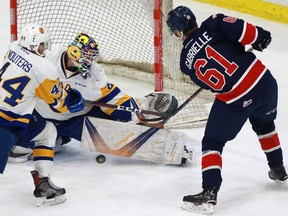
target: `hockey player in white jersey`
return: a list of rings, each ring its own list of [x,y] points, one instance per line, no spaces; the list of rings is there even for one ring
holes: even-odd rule
[[[67,49],[60,46],[53,46],[51,51],[47,54],[47,58],[55,65],[65,89],[74,88],[81,92],[85,100],[94,101],[119,105],[140,109],[151,110],[159,112],[172,112],[177,108],[178,104],[175,97],[166,93],[154,93],[142,98],[134,98],[125,93],[115,85],[108,82],[106,75],[103,69],[97,62],[97,58],[99,54],[98,45],[95,40],[85,33],[80,33],[72,42]],[[41,116],[55,123],[59,137],[71,137],[81,142],[83,123],[85,116],[90,116],[127,122],[132,120],[137,123],[139,122],[138,116],[134,113],[117,110],[111,108],[91,106],[86,104],[85,108],[81,111],[76,113],[56,113],[52,112],[44,101],[39,101],[36,110]],[[17,158],[17,154],[10,155]],[[15,149],[14,153],[18,153],[22,152],[15,152],[19,149]]]
[[[46,58],[56,65],[60,78],[61,82],[63,82],[65,90],[73,87],[82,93],[84,99],[90,101],[95,101],[137,108],[152,110],[160,112],[170,112],[178,107],[177,101],[175,97],[166,93],[154,93],[142,98],[134,98],[130,96],[117,87],[116,85],[109,82],[103,69],[97,62],[97,58],[99,54],[98,45],[95,40],[85,33],[80,33],[72,42],[67,49],[57,45],[48,53]],[[127,122],[132,120],[136,122],[139,122],[138,116],[134,113],[122,111],[111,108],[103,107],[99,108],[87,105],[81,112],[70,114],[72,113],[61,113],[55,116],[43,100],[39,102],[36,108],[37,112],[46,119],[52,119],[60,121],[71,119],[73,117],[85,114],[92,110],[94,111],[88,116],[94,116],[94,115],[115,120],[118,120]]]
[[[67,112],[72,113],[82,110],[84,107],[83,99],[81,95],[78,91],[71,89],[67,91],[63,89],[56,69],[51,62],[43,58],[51,46],[50,34],[44,27],[37,24],[30,24],[22,29],[19,40],[12,43],[11,44],[5,57],[3,66],[0,70],[0,140],[0,174],[4,172],[9,154],[13,146],[17,143],[29,143],[28,141],[33,140],[35,144],[33,152],[34,166],[35,170],[31,172],[35,186],[34,195],[37,199],[37,205],[51,205],[61,203],[65,201],[65,189],[55,186],[51,180],[50,175],[53,163],[53,159],[54,153],[53,148],[55,144],[56,136],[56,131],[55,126],[51,123],[34,117],[33,112],[38,100],[40,99],[56,112],[61,113]]]

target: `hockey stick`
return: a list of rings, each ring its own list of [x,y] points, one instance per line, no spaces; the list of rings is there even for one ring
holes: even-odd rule
[[[165,118],[161,121],[156,123],[152,123],[148,125],[151,127],[162,128],[164,128],[164,124],[172,117],[174,116],[180,111],[189,103],[204,89],[200,88],[198,89],[187,99],[171,114],[166,118]],[[155,122],[155,119],[154,120]]]
[[[117,110],[131,112],[140,114],[140,113],[144,114],[148,114],[158,116],[160,116],[161,119],[165,119],[169,117],[169,115],[165,113],[163,113],[147,110],[139,109],[132,107],[123,106],[119,106],[114,104],[109,104],[101,102],[91,101],[85,100],[85,103],[94,106],[104,107],[116,109]],[[143,119],[143,121],[146,121],[146,119]]]

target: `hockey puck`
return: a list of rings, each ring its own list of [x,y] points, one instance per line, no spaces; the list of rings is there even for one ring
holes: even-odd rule
[[[98,155],[96,158],[96,162],[100,164],[104,163],[106,161],[106,157],[103,155]]]

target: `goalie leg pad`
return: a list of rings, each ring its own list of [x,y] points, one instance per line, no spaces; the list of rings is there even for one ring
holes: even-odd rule
[[[93,118],[94,117],[85,117],[81,142],[82,148],[101,153],[143,160],[164,164],[173,164],[177,165],[181,164],[183,156],[187,153],[184,149],[184,144],[186,140],[185,134],[178,132],[170,131],[166,129],[152,128],[145,126],[129,123],[117,122],[109,120]]]

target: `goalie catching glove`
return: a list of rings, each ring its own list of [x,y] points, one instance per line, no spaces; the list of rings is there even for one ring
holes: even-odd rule
[[[167,114],[169,116],[173,114],[174,112],[178,107],[178,102],[176,98],[172,95],[168,93],[150,93],[150,94],[144,97],[145,98],[137,99],[133,100],[132,105],[136,108],[138,108],[147,110],[154,111]],[[144,114],[142,115],[137,114],[139,115],[132,115],[132,120],[135,122],[139,123],[139,122],[144,123],[146,123],[141,120],[144,116],[145,119],[152,119],[156,116]]]
[[[145,97],[150,98],[148,97],[152,98],[152,99],[150,103],[150,109],[158,112],[165,113],[169,115],[173,114],[173,112],[177,109],[178,105],[178,102],[176,98],[172,95],[168,93],[151,93]]]

